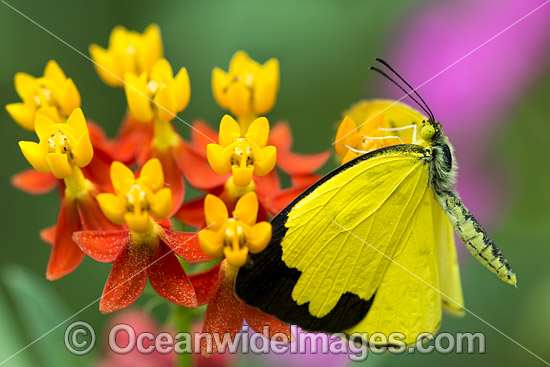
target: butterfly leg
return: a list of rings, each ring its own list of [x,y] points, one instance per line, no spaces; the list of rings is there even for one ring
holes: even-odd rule
[[[398,131],[405,130],[411,128],[413,129],[413,133],[412,142],[414,144],[416,143],[417,129],[417,125],[415,124],[411,124],[413,125],[402,126],[404,127],[388,128],[383,128],[379,127],[376,129],[383,131]]]

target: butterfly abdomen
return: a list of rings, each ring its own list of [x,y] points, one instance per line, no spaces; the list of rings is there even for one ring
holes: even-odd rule
[[[509,284],[516,285],[516,277],[515,273],[510,267],[506,259],[469,210],[465,206],[457,195],[451,191],[444,191],[437,194],[438,201],[446,213],[457,234],[473,256],[477,258],[481,263],[502,280]]]

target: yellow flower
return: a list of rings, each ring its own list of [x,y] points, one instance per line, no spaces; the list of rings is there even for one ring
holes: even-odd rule
[[[215,172],[219,174],[225,174],[232,170],[233,176],[233,182],[238,186],[246,186],[250,184],[253,173],[259,176],[267,175],[274,167],[276,163],[276,148],[273,146],[266,146],[269,133],[269,125],[268,120],[264,117],[258,118],[251,123],[245,134],[241,134],[241,130],[239,125],[230,115],[225,115],[221,120],[219,132],[219,144],[209,144],[207,147],[207,158],[210,165]]]
[[[146,29],[143,34],[133,31],[128,31],[124,27],[120,26],[115,27],[111,33],[109,43],[108,49],[104,49],[96,44],[92,44],[89,50],[98,74],[105,83],[111,86],[123,86],[123,81],[126,73],[139,74],[150,71],[155,62],[162,58],[163,52],[162,42],[159,27],[154,24],[150,24]]]
[[[59,123],[46,114],[38,114],[35,123],[35,130],[40,142],[19,141],[19,145],[25,157],[36,170],[43,173],[48,173],[52,172],[56,178],[63,179],[72,175],[73,171],[73,166],[84,167],[88,165],[93,156],[93,148],[90,139],[88,130],[84,116],[80,108],[76,108],[70,115],[65,123]]]
[[[206,222],[209,227],[198,234],[199,240],[202,249],[208,256],[216,258],[225,255],[228,263],[235,267],[241,267],[246,263],[248,252],[257,253],[265,249],[271,238],[271,224],[267,222],[256,223],[258,208],[258,200],[255,192],[249,192],[240,198],[233,212],[233,217],[229,218],[227,209],[223,201],[217,197],[210,194],[206,196],[204,206]]]
[[[23,103],[14,103],[6,105],[6,109],[12,118],[21,126],[30,131],[34,130],[34,123],[37,111],[46,108],[54,108],[59,115],[65,117],[72,113],[74,109],[80,107],[81,103],[80,95],[72,79],[66,77],[64,73],[59,66],[54,60],[50,60],[47,64],[42,77],[36,78],[28,74],[20,72],[15,75],[15,88]]]
[[[406,128],[413,124],[418,123],[426,118],[413,109],[404,104],[388,100],[365,100],[355,104],[351,108],[344,112],[345,116],[339,126],[335,142],[336,153],[343,158],[342,165],[364,153],[392,145],[412,142],[413,129]],[[393,131],[386,130],[393,129]]]
[[[214,96],[217,102],[222,108],[227,109],[234,115],[240,118],[252,115],[264,114],[271,110],[275,103],[279,86],[279,64],[277,59],[270,59],[263,66],[253,60],[243,51],[238,51],[233,57],[230,63],[228,72],[227,73],[218,68],[214,68],[212,76],[212,88]]]
[[[125,77],[125,90],[130,111],[135,118],[141,121],[146,122],[155,119],[161,121],[170,121],[174,118],[176,113],[180,112],[187,107],[190,97],[190,84],[188,74],[186,68],[181,68],[174,78],[171,66],[166,59],[160,58],[152,67],[150,72],[144,72],[139,75],[127,73]]]
[[[140,176],[136,179],[133,172],[121,162],[116,161],[111,164],[110,174],[115,194],[107,193],[98,194],[97,199],[100,207],[105,216],[114,223],[119,224],[126,223],[133,232],[146,232],[153,228],[153,223],[151,216],[158,220],[166,218],[170,213],[172,206],[172,197],[171,190],[164,186],[164,176],[162,166],[158,159],[154,158],[146,162],[141,170]]]

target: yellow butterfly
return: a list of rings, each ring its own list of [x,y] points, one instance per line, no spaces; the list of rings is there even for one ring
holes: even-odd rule
[[[463,314],[463,298],[453,232],[453,228],[471,253],[487,268],[505,282],[516,285],[516,276],[505,258],[454,190],[456,167],[452,147],[429,108],[418,94],[421,104],[381,70],[373,68],[397,85],[419,104],[429,117],[403,104],[394,101],[374,100],[352,109],[356,119],[360,115],[382,116],[395,135],[394,140],[402,141],[408,124],[414,131],[411,143],[388,146],[365,153],[346,145],[357,156],[325,176],[305,191],[272,220],[273,236],[265,251],[251,256],[249,264],[239,270],[235,286],[237,295],[246,303],[306,330],[345,334],[354,337],[358,334],[371,345],[384,346],[415,343],[420,334],[435,332],[440,326],[442,306],[457,314]],[[380,138],[362,136],[359,146]],[[369,339],[373,333],[381,333],[389,338]],[[379,60],[411,88],[386,62]],[[343,148],[345,135],[337,144],[337,151]]]

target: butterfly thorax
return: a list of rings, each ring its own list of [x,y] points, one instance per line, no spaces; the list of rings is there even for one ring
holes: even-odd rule
[[[425,143],[427,155],[426,158],[430,165],[430,183],[438,195],[447,191],[452,191],[455,183],[457,167],[455,162],[453,148],[445,134],[442,132],[440,123],[434,120],[422,121],[420,136]]]

